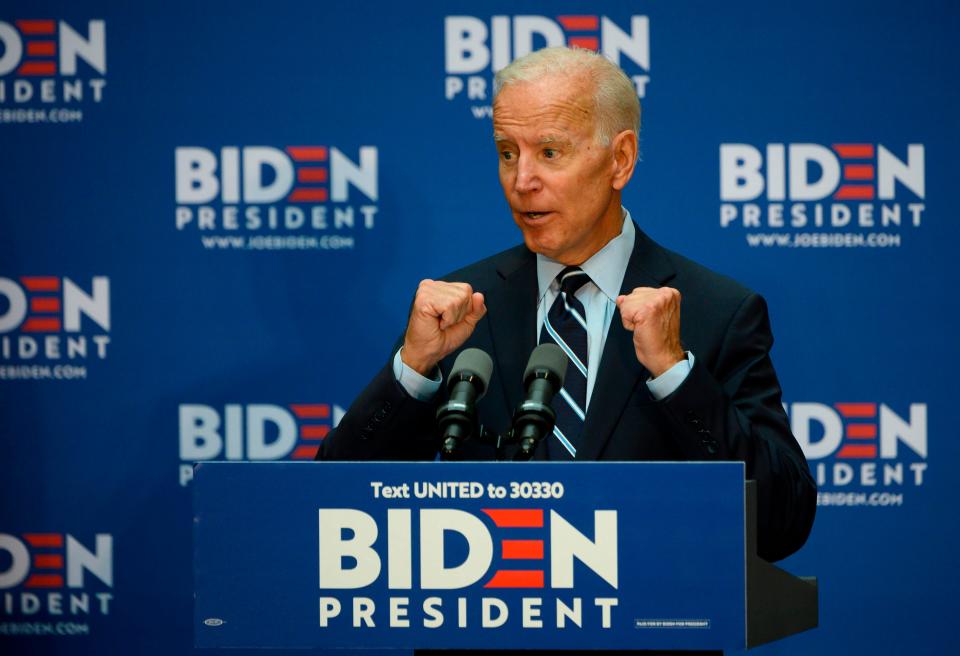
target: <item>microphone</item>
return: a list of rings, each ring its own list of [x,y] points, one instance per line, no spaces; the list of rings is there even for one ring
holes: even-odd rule
[[[540,439],[552,432],[557,417],[551,405],[553,398],[562,388],[569,361],[567,356],[559,346],[549,343],[538,345],[532,352],[524,374],[525,399],[518,407],[514,415],[511,431],[512,439],[520,441],[520,449],[515,456],[514,460],[530,460]]]
[[[493,362],[490,356],[480,349],[470,348],[461,352],[455,361],[448,382],[449,400],[437,410],[436,418],[443,440],[442,451],[445,456],[451,456],[456,449],[458,441],[464,441],[472,437],[475,430],[475,404],[485,395],[493,369]]]

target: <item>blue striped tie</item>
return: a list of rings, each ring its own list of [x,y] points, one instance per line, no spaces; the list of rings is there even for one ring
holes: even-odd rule
[[[575,457],[583,426],[586,408],[587,374],[589,364],[586,314],[583,305],[575,296],[576,291],[590,280],[589,276],[578,267],[565,267],[557,277],[560,287],[560,292],[545,318],[540,337],[540,343],[555,343],[561,347],[570,360],[563,388],[553,402],[557,417],[552,439],[548,440],[548,458],[552,460],[568,460]]]

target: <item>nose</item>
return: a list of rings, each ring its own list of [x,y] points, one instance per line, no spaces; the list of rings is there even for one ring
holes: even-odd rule
[[[534,158],[521,155],[517,163],[516,176],[514,183],[514,188],[517,193],[530,193],[538,191],[542,188],[542,183],[540,179],[537,165]]]

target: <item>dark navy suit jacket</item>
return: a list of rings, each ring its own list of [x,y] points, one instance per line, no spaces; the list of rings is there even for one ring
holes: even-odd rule
[[[666,399],[655,401],[645,383],[651,375],[637,360],[630,331],[624,329],[618,314],[611,321],[576,460],[663,461],[744,461],[747,478],[758,481],[758,552],[768,560],[778,560],[794,552],[805,542],[815,515],[816,489],[805,458],[791,431],[781,401],[781,391],[769,354],[773,341],[764,299],[747,288],[662,247],[637,229],[634,249],[625,274],[622,294],[639,287],[671,286],[681,292],[681,336],[684,348],[694,353],[696,362],[682,385]],[[538,291],[535,255],[521,245],[450,274],[445,280],[467,283],[484,294],[488,311],[461,349],[477,347],[492,355],[495,367],[486,396],[477,404],[480,422],[497,433],[504,433],[523,394],[522,377],[530,353],[535,346]],[[440,446],[433,419],[444,394],[430,402],[421,402],[407,395],[394,376],[390,359],[323,442],[316,459],[365,460],[433,460]],[[493,460],[493,448],[468,441],[460,457],[471,460]],[[440,362],[445,379],[460,350]]]

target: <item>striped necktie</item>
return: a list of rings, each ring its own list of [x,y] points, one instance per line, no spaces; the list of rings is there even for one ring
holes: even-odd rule
[[[560,288],[560,292],[545,318],[539,343],[555,343],[561,347],[570,360],[564,384],[553,405],[557,416],[552,438],[548,440],[547,449],[548,458],[552,460],[568,460],[574,458],[579,444],[585,416],[588,366],[588,345],[586,315],[583,305],[575,296],[576,291],[590,280],[589,276],[578,267],[565,267],[557,277]]]

